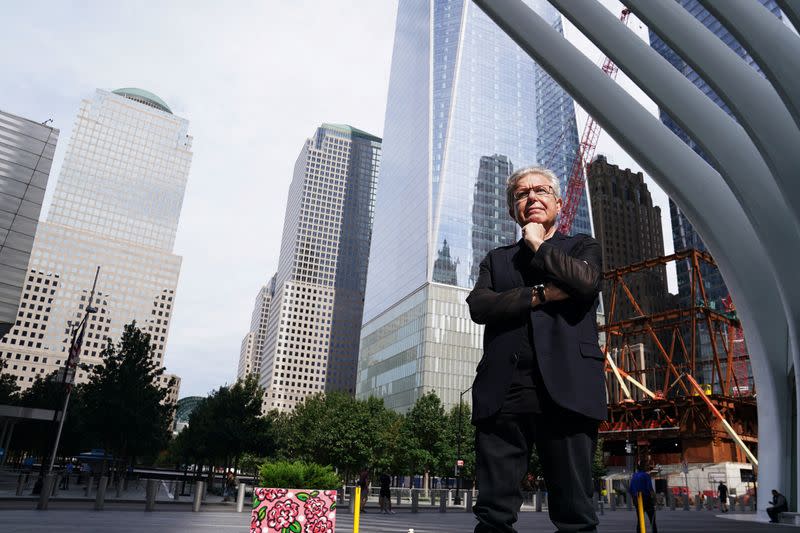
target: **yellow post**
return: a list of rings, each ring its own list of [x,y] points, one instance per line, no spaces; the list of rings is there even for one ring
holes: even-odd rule
[[[357,486],[355,489],[354,504],[354,512],[353,529],[353,533],[359,533],[360,511],[361,488]]]
[[[640,530],[639,528],[640,533],[646,533],[644,514],[643,503],[643,497],[640,491],[637,498],[637,508]]]

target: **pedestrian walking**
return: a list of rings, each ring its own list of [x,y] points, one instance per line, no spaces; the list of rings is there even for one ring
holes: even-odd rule
[[[728,512],[728,486],[721,480],[717,488],[717,492],[720,502],[720,508],[721,512],[726,513]]]
[[[231,496],[235,491],[235,476],[233,472],[229,470],[226,475],[224,480],[223,495],[223,501],[225,502],[230,501]]]
[[[382,513],[387,514],[396,514],[392,509],[390,485],[391,485],[391,478],[385,471],[379,477],[380,483],[379,504]]]
[[[365,507],[367,502],[369,481],[369,473],[367,468],[364,468],[361,472],[359,476],[358,486],[360,487],[361,496],[360,501],[360,508],[362,513],[366,513]]]
[[[633,499],[634,506],[638,505],[638,497],[640,493],[642,497],[643,509],[646,514],[651,525],[652,533],[657,533],[656,518],[656,512],[654,504],[654,492],[652,480],[647,471],[648,469],[646,463],[640,462],[636,471],[631,478],[629,491]],[[637,533],[645,533],[641,528],[637,513]]]

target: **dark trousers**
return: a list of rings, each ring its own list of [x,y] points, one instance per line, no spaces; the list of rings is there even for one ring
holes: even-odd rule
[[[783,512],[788,512],[788,506],[775,506],[773,507],[768,507],[766,510],[771,522],[779,522],[779,514]]]
[[[479,522],[475,528],[475,533],[515,533],[514,526],[522,501],[521,482],[527,471],[532,448],[535,443],[547,486],[549,514],[551,520],[559,532],[596,531],[597,519],[592,500],[593,488],[591,466],[597,439],[598,421],[553,407],[548,414],[499,414],[476,425],[476,475],[479,493],[473,510]]]
[[[651,526],[650,531],[653,533],[657,533],[656,514],[654,503],[652,497],[643,495],[643,509]],[[636,515],[637,533],[647,533],[640,530],[640,524],[638,514],[638,497],[633,497],[633,504],[637,510]]]

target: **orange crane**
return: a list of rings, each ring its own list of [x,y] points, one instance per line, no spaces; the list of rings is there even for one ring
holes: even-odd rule
[[[601,128],[592,117],[588,116],[587,120],[576,155],[571,168],[567,184],[566,198],[561,213],[558,231],[565,234],[569,234],[573,222],[585,188],[586,167],[591,161],[594,155]],[[606,56],[601,69],[612,79],[615,79],[619,68]],[[620,15],[620,20],[626,27],[630,11],[627,9],[623,9]]]

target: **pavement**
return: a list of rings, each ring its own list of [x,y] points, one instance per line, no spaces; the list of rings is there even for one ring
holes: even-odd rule
[[[87,507],[79,509],[74,502],[71,508],[64,508],[71,502],[52,502],[49,510],[41,511],[4,508],[0,514],[0,530],[4,533],[29,533],[45,531],[96,533],[112,531],[116,533],[161,532],[169,533],[191,531],[200,532],[239,533],[249,531],[249,514],[215,510],[196,513],[176,511],[176,507],[164,505],[153,512],[144,512],[140,506],[126,508],[121,504],[109,504],[104,511],[94,511]],[[471,533],[475,524],[474,516],[465,512],[448,512],[444,514],[431,510],[413,514],[406,510],[399,510],[393,516],[368,512],[360,517],[360,533],[408,533],[410,528],[416,533]],[[663,532],[700,533],[754,533],[772,531],[782,531],[786,528],[800,529],[796,526],[764,523],[753,514],[732,514],[720,515],[707,511],[665,511],[657,513],[658,528]],[[631,511],[619,510],[600,517],[599,533],[632,533],[635,529],[635,514]],[[546,513],[523,512],[516,526],[520,533],[554,531]],[[336,532],[345,533],[353,530],[353,515],[338,513]]]

